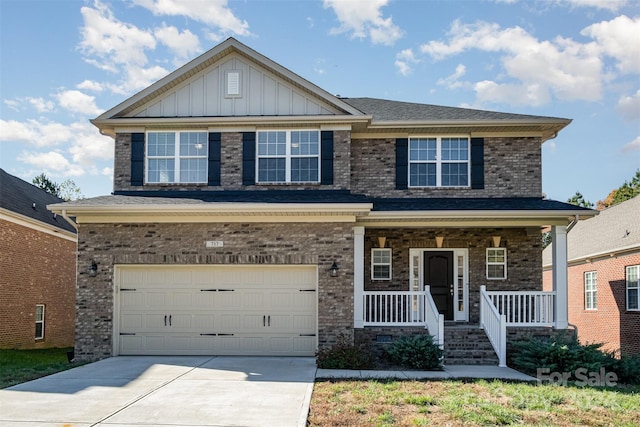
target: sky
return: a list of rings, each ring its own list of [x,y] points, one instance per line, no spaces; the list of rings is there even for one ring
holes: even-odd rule
[[[288,0],[132,0],[126,1],[0,0],[0,168],[27,181],[42,173],[58,183],[71,178],[86,198],[112,193],[114,141],[88,122],[231,36],[332,94],[348,97],[365,97],[566,118],[574,121],[557,136],[543,144],[543,191],[549,199],[565,201],[579,191],[593,204],[630,179],[640,167],[640,0]]]

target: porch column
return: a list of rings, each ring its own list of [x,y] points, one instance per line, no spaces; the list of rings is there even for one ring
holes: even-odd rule
[[[365,228],[362,226],[357,226],[353,228],[354,232],[354,280],[353,284],[354,294],[354,328],[364,328],[363,303],[364,281],[364,242]]]
[[[555,292],[554,316],[556,329],[568,329],[568,266],[567,243],[567,226],[553,226],[551,231],[552,235],[552,263],[553,289]]]

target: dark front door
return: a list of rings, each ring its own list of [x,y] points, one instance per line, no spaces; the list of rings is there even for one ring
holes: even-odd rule
[[[431,294],[438,310],[440,314],[444,314],[445,320],[453,320],[453,252],[439,251],[428,251],[424,253],[424,286],[429,285]]]

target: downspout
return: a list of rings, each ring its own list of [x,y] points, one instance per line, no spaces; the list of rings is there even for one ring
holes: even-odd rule
[[[61,212],[61,216],[76,230],[76,233],[78,230],[77,225],[67,214],[66,210],[64,208]]]
[[[579,219],[579,215],[575,215],[574,219],[571,222],[567,227],[567,231],[566,229],[567,235],[573,227],[578,224]]]

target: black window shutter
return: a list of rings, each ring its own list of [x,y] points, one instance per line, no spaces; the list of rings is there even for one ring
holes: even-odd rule
[[[396,141],[396,189],[400,189],[400,190],[408,188],[408,138],[397,138]]]
[[[321,131],[321,184],[326,185],[333,185],[333,154],[334,150],[333,131]]]
[[[471,189],[484,189],[484,138],[471,138]]]
[[[208,134],[208,186],[221,186],[221,133],[217,132],[213,132]]]
[[[145,133],[131,133],[131,186],[142,186],[144,183],[144,168],[145,146]]]
[[[242,159],[243,168],[242,175],[243,185],[256,185],[255,174],[256,150],[256,134],[253,132],[243,132],[243,150]]]

